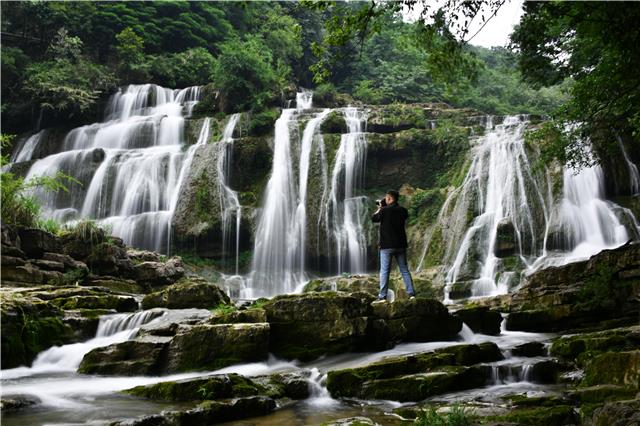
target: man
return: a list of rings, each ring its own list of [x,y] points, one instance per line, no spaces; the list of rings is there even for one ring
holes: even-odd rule
[[[380,292],[378,296],[378,301],[385,301],[387,296],[389,275],[391,266],[391,258],[395,257],[397,263],[403,278],[407,292],[412,300],[415,296],[415,291],[413,285],[412,278],[408,268],[406,256],[406,250],[408,246],[405,228],[405,224],[408,217],[408,210],[398,204],[399,194],[396,190],[388,190],[384,200],[386,204],[382,203],[372,217],[372,221],[376,223],[380,223],[379,232],[380,264]]]

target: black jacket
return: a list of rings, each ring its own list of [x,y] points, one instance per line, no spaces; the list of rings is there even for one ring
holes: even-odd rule
[[[405,223],[408,217],[408,210],[402,207],[395,202],[381,208],[379,212],[372,215],[372,222],[380,223],[379,238],[379,246],[381,249],[396,248],[406,248],[408,247],[405,229]]]

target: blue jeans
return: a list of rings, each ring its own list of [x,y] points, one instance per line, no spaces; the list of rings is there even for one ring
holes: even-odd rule
[[[412,279],[407,263],[406,254],[406,249],[402,248],[392,248],[390,249],[380,249],[380,292],[378,298],[382,299],[386,298],[388,289],[388,283],[391,266],[391,261],[392,257],[395,257],[405,285],[407,293],[411,296],[415,296]]]

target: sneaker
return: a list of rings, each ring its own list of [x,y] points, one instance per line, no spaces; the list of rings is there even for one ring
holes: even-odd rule
[[[384,303],[386,302],[386,298],[379,298],[375,301],[371,303],[376,304]]]
[[[408,299],[411,300],[415,300],[415,296],[412,296]]]

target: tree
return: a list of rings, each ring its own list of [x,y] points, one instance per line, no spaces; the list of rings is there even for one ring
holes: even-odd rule
[[[117,44],[116,49],[119,65],[120,75],[123,80],[128,83],[137,82],[142,82],[148,80],[148,75],[144,52],[144,41],[132,28],[128,27],[116,35]]]
[[[554,113],[555,123],[553,127],[547,126],[545,135],[539,135],[548,142],[544,145],[548,155],[578,167],[601,159],[619,151],[618,140],[619,135],[638,142],[640,134],[640,33],[636,28],[640,19],[640,4],[626,2],[526,2],[525,13],[512,36],[512,43],[520,52],[519,67],[525,79],[536,86],[548,86],[570,78],[572,82],[569,101]],[[590,156],[591,148],[585,145],[588,136],[597,157]],[[573,123],[571,132],[565,132],[565,123]]]

